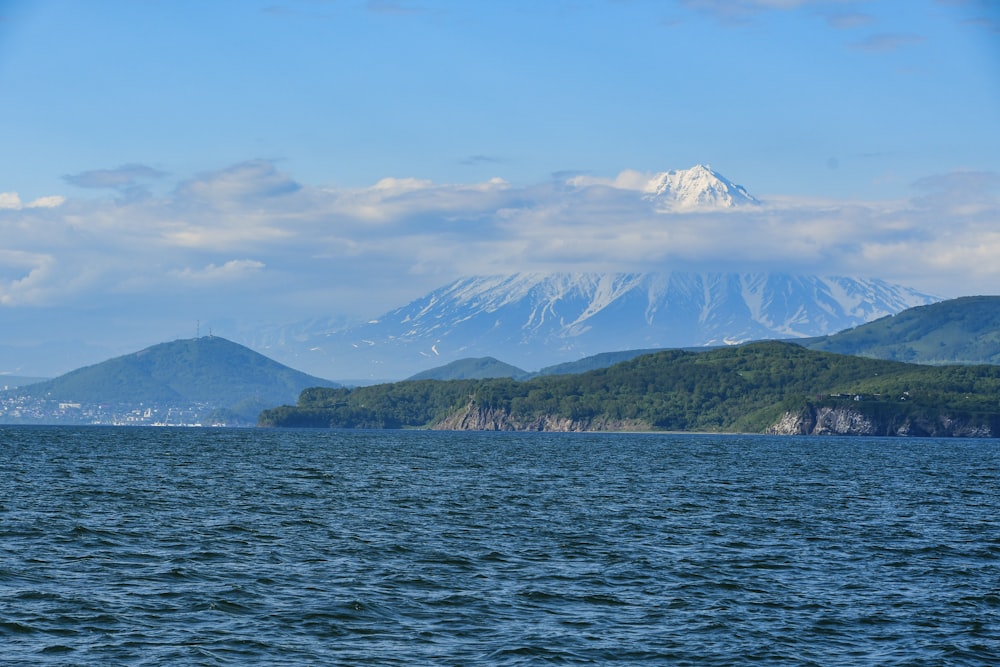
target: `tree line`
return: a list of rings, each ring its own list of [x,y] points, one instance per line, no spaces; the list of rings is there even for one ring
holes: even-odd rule
[[[609,367],[578,374],[541,376],[522,381],[506,378],[475,380],[416,380],[354,388],[311,388],[302,392],[296,405],[263,410],[257,423],[262,426],[336,428],[428,428],[471,406],[504,414],[514,423],[529,424],[543,417],[570,420],[585,429],[589,423],[627,423],[652,430],[740,432],[762,432],[785,414],[822,406],[846,405],[878,419],[927,417],[945,413],[1000,424],[1000,366],[926,366],[814,351],[793,343],[769,341],[702,352],[670,350],[644,355]]]

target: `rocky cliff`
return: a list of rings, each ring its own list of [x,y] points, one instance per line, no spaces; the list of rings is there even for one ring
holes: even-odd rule
[[[935,419],[894,416],[887,419],[880,419],[867,415],[856,409],[840,407],[813,407],[797,413],[787,412],[773,425],[766,430],[767,434],[784,435],[860,435],[883,436],[950,437],[994,437],[994,428],[988,421],[965,418],[954,418],[947,415],[940,415]]]
[[[578,420],[550,415],[541,415],[521,418],[513,416],[506,409],[483,405],[472,399],[463,409],[453,413],[431,427],[436,430],[507,431],[542,431],[565,432],[600,431],[644,431],[651,430],[649,424],[634,420],[616,420],[604,417]]]
[[[878,419],[853,408],[835,407],[814,407],[797,413],[787,412],[765,432],[772,435],[844,435],[867,436],[960,437],[994,437],[995,428],[989,421],[941,415],[934,419],[919,417],[894,416],[887,419]],[[551,415],[515,416],[505,409],[481,404],[473,399],[464,407],[432,426],[436,430],[581,432],[586,431],[645,431],[652,430],[649,424],[641,421],[611,419],[604,416],[578,420]]]

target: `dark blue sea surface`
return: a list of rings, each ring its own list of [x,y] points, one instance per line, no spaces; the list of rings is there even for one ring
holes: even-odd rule
[[[0,663],[7,665],[544,665],[1000,665],[1000,441],[631,434],[548,434],[0,427]]]

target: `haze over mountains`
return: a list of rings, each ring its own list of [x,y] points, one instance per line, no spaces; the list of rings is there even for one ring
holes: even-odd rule
[[[303,390],[315,393],[317,387],[337,387],[335,383],[297,372],[240,345],[212,336],[163,343],[66,374],[56,379],[0,392],[0,423],[203,424],[252,425],[261,409],[295,402]],[[957,370],[955,365],[998,364],[1000,356],[1000,297],[968,297],[918,307],[827,337],[800,340],[783,348],[803,347],[890,360],[904,360],[924,364],[951,364],[943,374],[930,374],[944,382],[956,377],[977,378],[977,371]],[[570,376],[606,368],[662,350],[633,350],[603,353],[571,363],[548,367],[537,373],[529,373],[493,358],[464,359],[428,370],[414,379],[529,378],[539,376]],[[858,363],[845,355],[822,366],[822,372]],[[781,372],[769,371],[777,386],[788,379],[787,372],[797,369],[783,365]],[[925,395],[924,408],[935,409],[932,392]],[[962,388],[950,385],[950,392],[961,394]],[[987,369],[978,375],[994,373]]]
[[[790,341],[812,350],[884,360],[901,361],[923,365],[1000,365],[1000,296],[970,296],[912,308],[831,335],[814,338],[795,339]],[[635,349],[602,353],[574,361],[543,368],[534,373],[517,368],[490,357],[462,359],[421,373],[409,379],[474,379],[508,377],[521,380],[537,376],[577,374],[608,367],[644,355],[663,351],[659,349]],[[706,348],[688,348],[688,351],[705,351]]]
[[[266,407],[294,401],[303,389],[316,386],[337,387],[336,383],[289,368],[238,344],[216,336],[203,337],[167,342],[79,369],[52,379],[19,387],[0,393],[0,423],[74,423],[187,424],[204,422],[253,424],[259,411]]]
[[[253,332],[243,342],[285,363],[322,376],[361,382],[401,379],[461,358],[491,356],[529,371],[605,352],[633,349],[719,345],[758,339],[824,336],[907,308],[940,300],[935,296],[877,279],[790,274],[781,272],[663,272],[531,272],[463,277],[364,324],[351,327],[332,326],[329,319]],[[704,164],[647,176],[633,172],[620,175],[613,185],[650,201],[662,212],[736,211],[761,205],[752,194]],[[594,179],[578,177],[577,184],[593,183]]]
[[[235,323],[223,334],[283,363],[316,376],[352,382],[398,380],[461,358],[491,356],[531,371],[601,353],[636,349],[720,345],[759,339],[824,336],[910,307],[935,302],[938,297],[878,279],[846,276],[832,277],[781,272],[678,271],[665,266],[661,272],[513,272],[501,275],[471,275],[454,280],[386,313],[371,313],[369,322],[353,325],[329,303],[318,303],[310,319],[294,322]],[[596,185],[639,203],[668,225],[674,213],[689,220],[717,211],[739,223],[740,210],[757,210],[763,204],[744,188],[702,164],[691,168],[657,173],[622,172],[613,182],[584,176],[569,180],[569,185]],[[115,348],[113,327],[100,339],[74,340],[72,331],[41,331],[15,347],[0,339],[0,371],[29,376],[53,375],[136,348]]]
[[[880,280],[776,274],[702,273],[667,272],[663,273],[540,273],[468,277],[454,282],[363,325],[337,331],[297,329],[294,333],[278,330],[247,344],[293,367],[340,380],[401,379],[460,358],[491,356],[528,371],[604,352],[635,349],[721,345],[761,339],[812,337],[833,333],[904,309],[934,302],[936,297]]]

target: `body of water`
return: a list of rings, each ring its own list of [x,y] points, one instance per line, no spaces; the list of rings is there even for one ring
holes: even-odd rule
[[[548,434],[0,427],[0,663],[7,665],[546,665],[994,665],[1000,663],[1000,441],[631,434]]]

